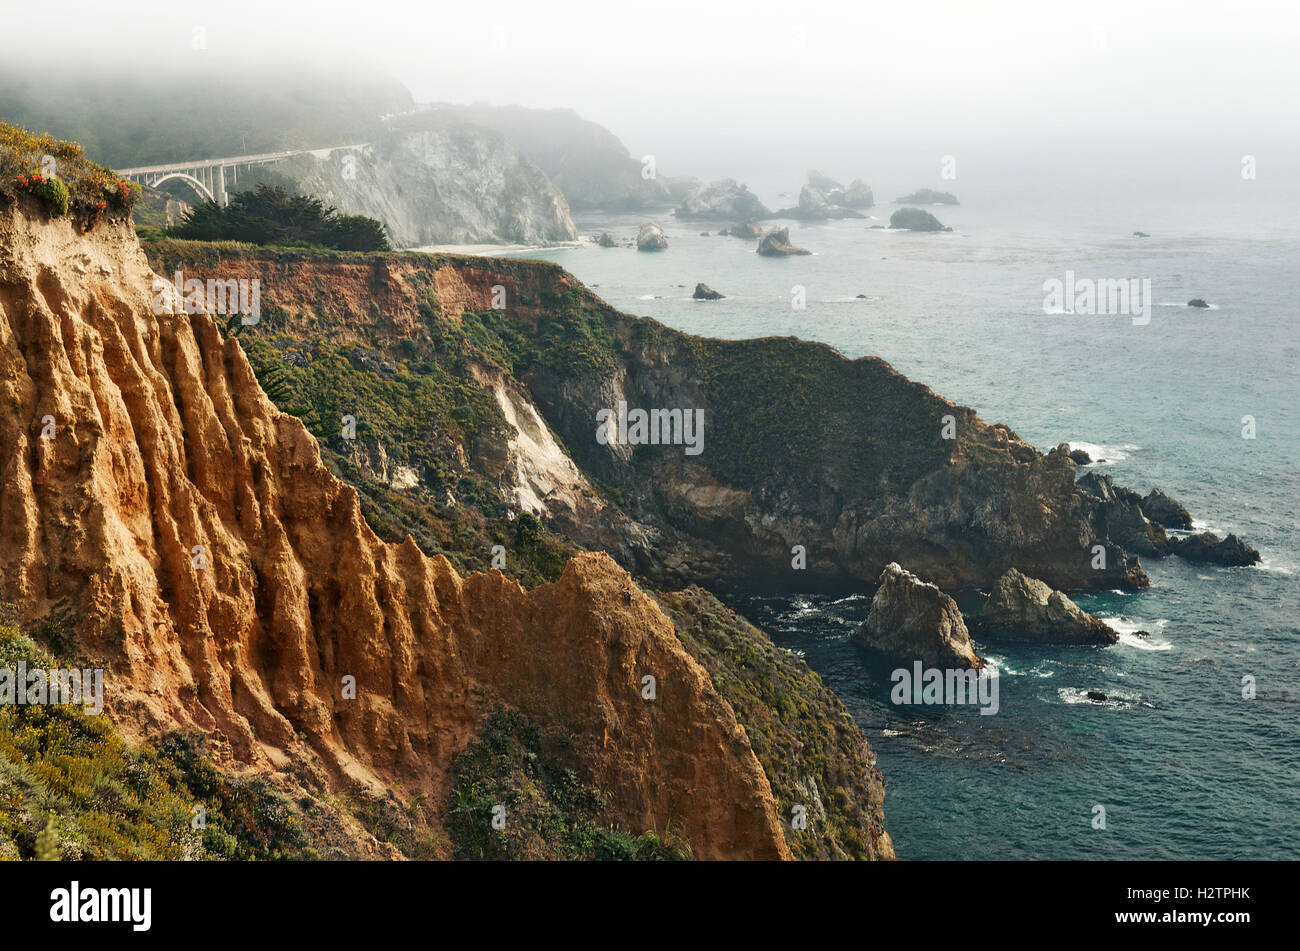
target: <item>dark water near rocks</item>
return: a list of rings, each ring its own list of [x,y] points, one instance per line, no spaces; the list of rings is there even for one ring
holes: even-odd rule
[[[801,652],[849,707],[875,747],[888,787],[885,816],[900,856],[907,858],[1300,858],[1300,531],[1296,510],[1300,492],[1300,235],[1293,209],[1227,183],[1221,193],[1179,202],[1129,192],[1104,201],[1089,195],[1018,197],[932,210],[954,233],[926,235],[867,230],[888,220],[891,204],[872,210],[879,220],[791,226],[791,239],[817,253],[811,257],[772,260],[753,255],[753,242],[698,234],[721,226],[679,223],[661,216],[671,247],[660,255],[588,246],[533,254],[563,264],[618,308],[654,317],[682,330],[722,337],[792,335],[829,342],[851,357],[872,353],[992,421],[1004,422],[1042,449],[1069,440],[1108,460],[1100,468],[1141,493],[1159,484],[1214,531],[1237,531],[1263,552],[1263,567],[1232,569],[1143,560],[1153,584],[1145,593],[1080,595],[1078,603],[1129,633],[1111,649],[981,649],[1000,669],[1000,712],[981,717],[975,708],[894,707],[889,701],[889,670],[871,663],[848,639],[870,601],[816,596],[749,600],[737,605],[784,647]],[[1154,302],[1149,325],[1135,327],[1130,317],[1045,314],[1043,282],[1070,269],[1079,277],[1151,279]],[[640,217],[600,216],[578,222],[583,232],[634,236]],[[722,302],[694,302],[688,295],[699,280],[730,296]],[[791,309],[791,287],[807,287],[807,309]],[[1241,699],[1244,675],[1256,677],[1258,699]],[[1093,806],[1105,805],[1108,829],[1092,829]],[[1242,439],[1242,416],[1255,417],[1257,438]],[[1215,309],[1188,310],[1192,297],[1205,297]],[[1108,694],[1104,705],[1086,700],[1088,689]]]

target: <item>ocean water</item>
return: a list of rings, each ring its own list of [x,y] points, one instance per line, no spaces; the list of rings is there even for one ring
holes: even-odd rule
[[[1295,507],[1300,495],[1300,235],[1294,208],[1250,183],[1225,181],[1219,189],[1154,190],[1121,183],[1107,190],[1047,188],[964,194],[962,206],[931,209],[953,233],[916,234],[877,230],[895,206],[873,208],[874,219],[791,225],[791,238],[812,257],[760,259],[749,241],[699,234],[722,226],[661,218],[671,247],[660,255],[588,246],[529,253],[561,263],[614,305],[693,333],[734,338],[784,334],[828,342],[850,357],[872,354],[1044,449],[1063,441],[1087,448],[1116,481],[1142,492],[1160,485],[1216,532],[1236,531],[1262,551],[1262,567],[1229,569],[1146,559],[1150,591],[1078,595],[1079,603],[1127,633],[1111,648],[1031,649],[978,645],[1000,670],[999,713],[983,717],[973,708],[894,706],[888,673],[849,641],[870,606],[863,594],[750,599],[736,605],[785,647],[801,653],[846,703],[876,749],[887,784],[886,820],[900,856],[908,859],[1135,858],[1300,858],[1300,531]],[[1137,278],[1151,281],[1151,319],[1044,312],[1044,282],[1069,272],[1080,278]],[[641,216],[594,215],[577,221],[583,233],[634,237]],[[689,299],[698,280],[729,296],[714,303]],[[1243,699],[1243,677],[1255,678],[1257,698]],[[791,306],[794,286],[805,288],[806,309]],[[1095,806],[1105,807],[1106,829],[1094,828]],[[1212,310],[1187,309],[1193,296],[1209,300]],[[1108,694],[1106,704],[1086,700],[1088,689]],[[1254,438],[1242,437],[1246,416],[1254,420]],[[770,206],[793,202],[763,193]]]

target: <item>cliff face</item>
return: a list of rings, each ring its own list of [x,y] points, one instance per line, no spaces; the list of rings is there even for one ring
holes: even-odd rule
[[[382,221],[393,245],[401,247],[466,243],[510,243],[533,244],[573,240],[577,237],[565,197],[539,168],[522,157],[517,148],[495,132],[447,119],[413,131],[393,132],[377,137],[368,152],[335,152],[327,160],[305,154],[284,162],[276,171],[293,179],[303,193],[318,197],[346,213],[367,215]]]
[[[68,219],[48,221],[29,200],[0,208],[0,422],[9,452],[0,479],[0,576],[4,596],[35,617],[65,597],[80,617],[81,652],[108,663],[107,709],[131,736],[147,736],[175,728],[201,729],[230,764],[271,771],[318,758],[331,786],[364,785],[444,798],[453,757],[470,741],[485,703],[499,699],[575,739],[562,755],[609,794],[609,816],[630,828],[677,828],[700,857],[775,858],[789,856],[767,779],[732,709],[674,635],[673,624],[607,555],[586,553],[570,561],[556,582],[527,591],[498,573],[461,577],[443,557],[427,558],[413,542],[383,543],[364,521],[357,492],[334,477],[322,462],[317,441],[298,420],[279,412],[262,391],[238,341],[223,338],[207,314],[154,316],[155,278],[127,225],[109,220],[85,234]],[[656,678],[657,699],[643,699],[645,676]]]
[[[825,345],[784,338],[727,342],[695,337],[614,311],[559,268],[538,262],[418,256],[338,257],[329,265],[331,290],[322,296],[316,279],[295,280],[298,265],[286,253],[229,249],[218,254],[182,244],[154,252],[162,271],[181,264],[199,276],[265,276],[267,300],[277,301],[291,336],[372,325],[366,288],[382,285],[380,305],[386,321],[405,313],[404,330],[374,332],[366,339],[409,368],[447,351],[452,338],[466,362],[491,367],[492,376],[532,410],[579,470],[583,489],[553,493],[537,514],[564,520],[563,533],[582,547],[599,547],[661,584],[702,583],[716,588],[772,584],[793,588],[874,586],[885,566],[894,561],[944,588],[988,586],[1013,565],[1058,588],[1134,588],[1147,583],[1136,557],[1108,533],[1112,507],[1076,485],[1077,468],[1062,449],[1042,454],[1011,432],[907,379],[877,358],[847,359]],[[636,408],[704,411],[702,451],[689,455],[683,445],[640,445],[597,439],[598,411]],[[505,468],[488,469],[492,446],[523,445],[516,428],[499,419],[462,438],[463,474],[474,470],[507,494],[515,491]],[[425,473],[454,467],[453,449],[440,461],[424,460]],[[493,310],[490,287],[507,287],[507,307]],[[470,375],[448,361],[442,370],[453,380]],[[794,546],[804,546],[804,568],[794,568]],[[347,403],[326,403],[331,415],[348,412]],[[424,481],[456,490],[451,481],[434,476]]]
[[[661,208],[681,199],[695,184],[692,180],[645,173],[642,161],[630,155],[625,145],[609,130],[566,109],[531,109],[518,106],[493,106],[479,103],[467,106],[435,106],[440,114],[452,115],[501,134],[544,172],[566,197],[572,208],[634,211]]]
[[[988,424],[975,413],[907,379],[877,358],[846,359],[828,346],[789,339],[726,341],[696,338],[592,304],[608,329],[607,363],[581,368],[557,365],[544,355],[530,356],[520,370],[539,406],[587,473],[624,491],[629,515],[660,530],[660,571],[720,586],[769,583],[792,587],[873,585],[886,565],[894,560],[944,588],[989,585],[1013,563],[1062,588],[1142,587],[1147,581],[1136,559],[1106,534],[1097,502],[1075,485],[1076,467],[1063,449],[1042,455],[1005,426]],[[598,410],[622,403],[634,408],[698,408],[706,421],[702,452],[688,456],[680,446],[600,445],[591,422]],[[807,567],[793,567],[794,546],[803,546]]]
[[[846,708],[813,671],[703,589],[693,587],[659,596],[659,600],[677,626],[678,636],[689,651],[707,670],[744,725],[777,799],[786,840],[796,857],[804,859],[894,858],[892,841],[883,824],[884,779],[875,767],[876,755]],[[802,806],[806,828],[797,828],[794,819]]]

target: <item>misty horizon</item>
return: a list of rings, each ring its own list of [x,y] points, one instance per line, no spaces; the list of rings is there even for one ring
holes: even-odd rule
[[[1283,121],[1300,83],[1300,66],[1290,52],[1300,37],[1300,16],[1283,4],[1255,3],[1226,12],[1210,4],[1094,4],[1085,13],[1006,3],[978,13],[955,3],[914,9],[842,9],[836,4],[803,4],[797,12],[762,10],[736,14],[677,3],[615,13],[587,2],[543,9],[515,2],[444,11],[383,1],[361,12],[346,4],[323,3],[307,19],[249,4],[199,5],[183,14],[155,1],[126,3],[120,32],[75,14],[58,52],[4,49],[6,72],[39,84],[130,73],[143,76],[201,72],[219,100],[223,83],[265,73],[314,70],[342,79],[384,76],[405,87],[417,103],[519,105],[533,109],[567,109],[612,131],[635,157],[654,155],[661,174],[740,179],[762,194],[797,188],[804,171],[814,168],[845,180],[859,177],[882,191],[938,185],[941,157],[956,157],[959,181],[978,191],[1033,188],[1036,183],[1139,183],[1175,193],[1236,184],[1243,155],[1256,156],[1256,192],[1292,193],[1300,145],[1294,125]],[[110,58],[88,54],[106,47],[116,50]]]

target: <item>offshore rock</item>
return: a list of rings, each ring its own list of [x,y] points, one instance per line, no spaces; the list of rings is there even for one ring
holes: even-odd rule
[[[895,229],[928,232],[944,232],[951,231],[951,227],[946,227],[927,211],[914,208],[904,208],[896,211],[891,215],[889,227]]]
[[[965,624],[956,603],[936,586],[922,581],[896,563],[889,563],[883,572],[867,618],[855,632],[855,640],[869,649],[900,662],[920,661],[927,666],[943,668],[982,668],[985,662],[975,653]]]
[[[1047,644],[1112,644],[1118,641],[1118,634],[1098,618],[1083,611],[1062,593],[1012,567],[998,580],[978,619],[978,631],[981,636],[993,639],[1030,641]]]
[[[770,217],[771,213],[748,188],[732,179],[725,179],[701,187],[680,203],[675,213],[679,219],[695,219],[733,221],[745,221]]]
[[[1221,540],[1215,534],[1207,531],[1198,534],[1172,540],[1172,549],[1173,553],[1187,560],[1200,563],[1209,563],[1232,567],[1254,565],[1261,561],[1260,553],[1233,533]]]
[[[667,249],[668,242],[661,226],[654,222],[645,222],[640,227],[636,243],[638,251],[659,251]]]
[[[812,254],[809,250],[793,245],[790,241],[788,227],[780,227],[767,232],[760,241],[757,250],[757,254],[765,256],[783,256],[806,255]]]

